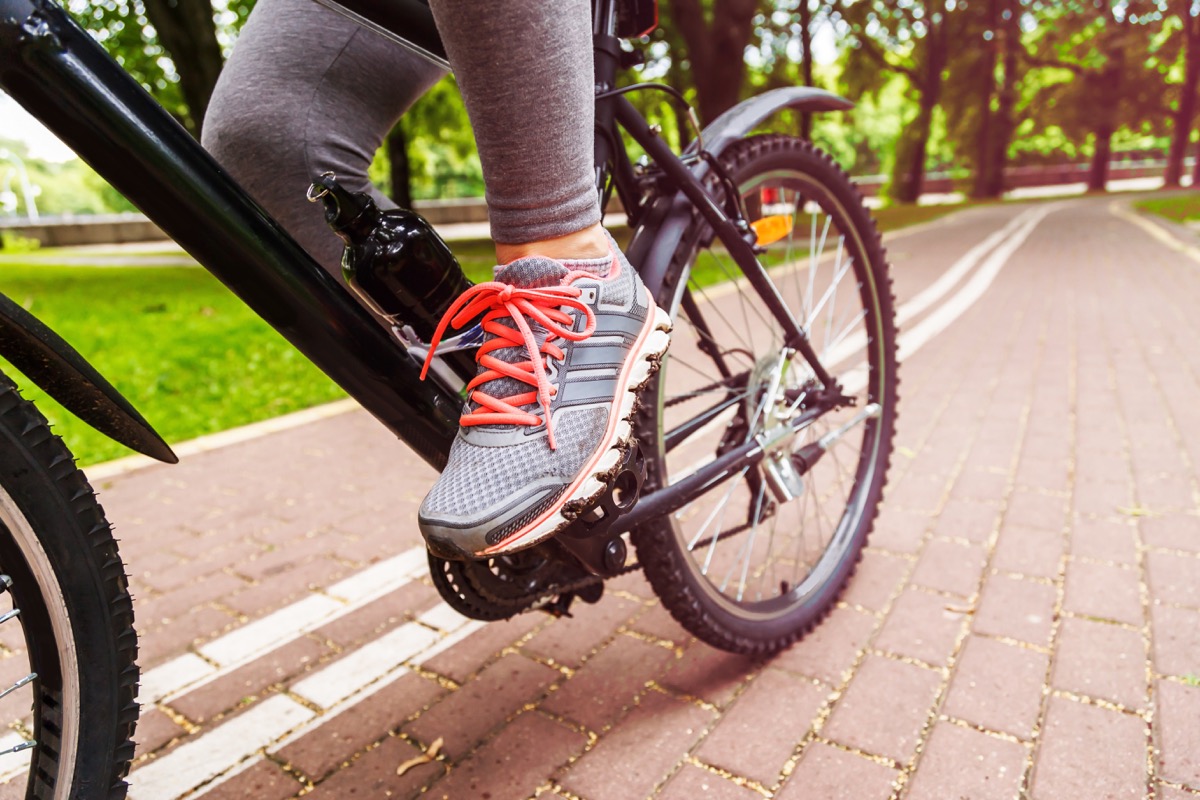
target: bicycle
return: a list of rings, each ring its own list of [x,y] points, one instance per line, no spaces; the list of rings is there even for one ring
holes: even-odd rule
[[[666,607],[693,635],[726,650],[764,657],[790,645],[822,619],[854,570],[881,499],[892,447],[897,397],[893,296],[880,239],[854,185],[831,159],[807,141],[780,134],[750,134],[772,114],[786,107],[806,112],[846,109],[853,104],[820,89],[784,87],[746,100],[703,129],[678,156],[624,95],[650,87],[684,99],[669,87],[639,84],[616,89],[616,72],[632,60],[620,43],[656,24],[656,5],[646,0],[600,0],[593,4],[597,76],[597,188],[605,202],[619,196],[633,231],[626,253],[675,324],[674,342],[643,396],[638,441],[612,475],[600,505],[580,510],[577,529],[515,556],[480,562],[431,561],[432,577],[448,603],[473,616],[492,620],[537,607],[564,614],[573,600],[598,601],[605,579],[640,566]],[[350,293],[307,256],[118,65],[51,0],[0,0],[0,84],[284,336],[436,469],[444,464],[460,410],[452,369],[424,384],[417,377],[428,348],[379,324]],[[38,411],[0,375],[0,585],[13,608],[0,616],[0,637],[29,670],[0,695],[12,716],[5,754],[28,752],[27,797],[123,797],[137,714],[136,636],[124,571],[111,531],[85,477]],[[82,357],[20,307],[0,296],[0,353],[67,407],[116,440],[163,461],[176,459],[162,438]],[[413,0],[320,0],[444,66],[445,58],[427,7]],[[633,163],[618,127],[646,153]],[[313,185],[338,200],[333,178]],[[627,565],[626,539],[633,543],[640,564]],[[434,361],[453,362],[450,348],[438,349]],[[18,620],[21,636],[2,625]]]

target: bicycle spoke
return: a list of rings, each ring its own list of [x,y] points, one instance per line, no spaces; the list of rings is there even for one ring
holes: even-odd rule
[[[827,322],[823,341],[827,345],[831,337],[834,323],[837,300],[837,290],[840,282],[840,278],[835,280],[833,288],[833,295],[830,301],[829,310],[827,317]],[[845,241],[844,236],[840,236],[838,243],[838,249],[835,264],[835,273],[840,266],[844,251],[844,245]],[[847,265],[851,263],[848,260]]]
[[[885,373],[875,368],[881,353],[872,334],[875,278],[866,273],[877,268],[882,255],[840,197],[831,197],[819,181],[770,161],[758,173],[734,174],[751,224],[766,218],[791,224],[785,235],[767,244],[759,257],[774,290],[751,283],[718,242],[697,245],[699,267],[689,274],[687,314],[679,326],[706,327],[707,338],[676,337],[687,344],[668,353],[668,362],[687,364],[659,397],[665,450],[663,486],[671,487],[735,447],[762,441],[757,463],[739,468],[726,485],[711,487],[670,518],[682,563],[696,576],[694,592],[716,598],[716,605],[705,604],[714,619],[725,617],[727,622],[706,622],[699,626],[734,631],[764,627],[759,623],[786,614],[801,617],[811,612],[822,588],[812,572],[817,565],[846,557],[863,540],[842,535],[848,526],[859,526],[865,507],[860,499],[862,458],[878,458],[881,449],[864,447],[866,433],[832,440],[802,472],[789,471],[788,457],[845,424],[874,397],[867,382]],[[782,303],[816,354],[812,363],[784,345],[778,303]],[[840,402],[814,374],[822,367],[856,403]],[[821,569],[820,581],[845,573]],[[727,281],[715,288],[708,278]]]
[[[32,740],[28,740],[4,750],[0,751],[0,756],[10,755],[30,749],[36,746],[37,742]]]
[[[840,264],[830,287],[826,290],[821,299],[806,318],[805,327],[806,332],[810,330],[812,323],[816,320],[825,304],[836,292],[837,287],[841,280],[853,264],[848,259],[844,266]]]

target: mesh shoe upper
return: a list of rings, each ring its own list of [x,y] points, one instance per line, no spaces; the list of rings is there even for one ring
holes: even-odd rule
[[[575,302],[554,308],[556,333],[529,316],[523,317],[549,388],[546,406],[536,397],[532,379],[524,373],[533,369],[528,341],[515,334],[486,333],[481,352],[522,372],[522,379],[495,374],[484,357],[464,408],[463,426],[453,444],[445,470],[422,504],[418,520],[432,551],[447,557],[479,557],[555,505],[579,498],[580,473],[615,443],[618,430],[614,416],[634,371],[628,365],[653,324],[647,292],[632,267],[618,254],[609,277],[595,277],[548,258],[525,258],[496,271],[496,283],[517,288],[568,292]],[[491,409],[501,400],[528,417],[521,424],[496,424]],[[518,330],[518,320],[490,310],[483,318],[510,331]],[[492,309],[505,301],[498,287],[490,285],[478,293],[490,299]],[[488,423],[472,424],[482,414]],[[551,307],[557,300],[535,301]],[[585,335],[588,324],[596,326],[591,335]],[[547,410],[553,442],[546,429]]]

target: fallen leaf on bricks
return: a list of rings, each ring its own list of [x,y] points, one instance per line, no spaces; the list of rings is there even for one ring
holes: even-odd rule
[[[396,771],[396,775],[403,775],[412,769],[423,764],[432,762],[437,756],[444,743],[443,737],[439,737],[434,741],[424,753],[406,761],[399,765]]]
[[[1119,513],[1126,516],[1137,518],[1142,517],[1148,517],[1153,515],[1149,508],[1138,505],[1130,507],[1117,507],[1118,514]]]

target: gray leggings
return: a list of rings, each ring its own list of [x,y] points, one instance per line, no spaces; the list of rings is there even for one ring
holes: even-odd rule
[[[376,150],[403,112],[443,74],[439,69],[311,0],[258,0],[218,81],[203,126],[203,146],[320,262],[336,273],[342,245],[325,227],[319,206],[305,201],[305,191],[313,176],[331,169],[351,190],[371,191],[385,208],[395,206],[370,187],[366,172]],[[594,80],[589,0],[524,0],[520,2],[479,3],[472,0],[430,0],[470,117],[481,159],[493,238],[500,243],[517,244],[558,237],[587,228],[600,220],[594,169]]]

